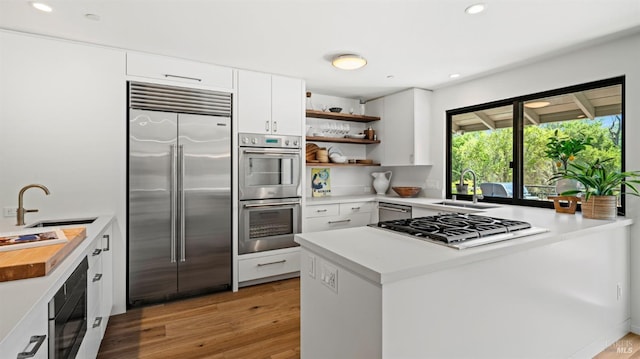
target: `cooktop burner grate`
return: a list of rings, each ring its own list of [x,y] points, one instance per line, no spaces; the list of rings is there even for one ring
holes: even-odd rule
[[[460,214],[456,213],[408,219],[393,220],[380,222],[376,225],[381,228],[403,233],[411,235],[419,238],[428,239],[448,244],[454,244],[484,238],[483,243],[490,243],[492,235],[496,240],[505,240],[494,236],[507,234],[527,229],[532,228],[530,224],[526,222],[514,220],[468,214]]]

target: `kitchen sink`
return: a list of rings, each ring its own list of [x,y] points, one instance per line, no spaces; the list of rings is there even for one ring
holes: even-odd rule
[[[499,206],[495,205],[480,203],[476,203],[463,201],[459,201],[445,200],[445,201],[434,203],[435,204],[447,206],[459,207],[463,208],[484,209],[496,208]]]
[[[45,220],[34,223],[27,226],[24,228],[31,228],[52,227],[57,227],[75,225],[86,224],[90,224],[94,222],[97,218],[86,218],[82,219],[58,220]]]

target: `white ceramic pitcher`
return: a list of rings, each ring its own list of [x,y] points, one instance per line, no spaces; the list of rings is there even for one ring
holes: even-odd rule
[[[373,178],[374,176],[373,186],[377,194],[385,194],[389,187],[391,176],[392,178],[392,171],[387,171],[385,172],[375,172],[371,174]]]

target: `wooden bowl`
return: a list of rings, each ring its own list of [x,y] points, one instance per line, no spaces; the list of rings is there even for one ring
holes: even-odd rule
[[[420,187],[392,187],[393,191],[397,193],[400,197],[404,197],[406,198],[410,197],[414,197],[419,193],[422,188]]]

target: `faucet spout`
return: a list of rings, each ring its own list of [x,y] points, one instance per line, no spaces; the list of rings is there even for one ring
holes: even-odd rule
[[[16,213],[17,221],[16,225],[19,226],[25,225],[24,218],[25,213],[38,212],[38,209],[25,209],[23,205],[23,196],[26,191],[31,188],[39,188],[43,190],[47,196],[51,193],[46,186],[39,184],[30,184],[25,186],[19,191],[18,198],[18,207]]]
[[[465,169],[461,172],[460,181],[461,186],[464,182],[464,178],[465,174],[470,173],[472,174],[473,186],[473,194],[472,199],[473,203],[477,203],[478,199],[483,199],[483,195],[478,195],[477,192],[477,175],[472,169],[469,168]]]

